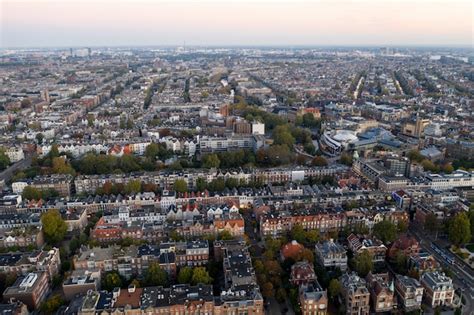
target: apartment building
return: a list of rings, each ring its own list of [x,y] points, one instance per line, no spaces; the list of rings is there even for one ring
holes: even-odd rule
[[[398,306],[406,312],[416,311],[415,310],[420,310],[423,297],[424,289],[418,280],[413,278],[397,274],[395,277],[395,290],[401,304]]]
[[[379,240],[374,237],[370,238],[366,238],[361,236],[357,236],[352,234],[346,239],[348,240],[349,248],[354,254],[356,256],[360,254],[365,251],[368,251],[371,255],[374,263],[380,263],[384,262],[386,257],[387,247]]]
[[[437,306],[444,306],[442,305],[451,306],[454,298],[454,288],[453,284],[452,279],[447,276],[441,272],[435,271],[433,272],[426,272],[420,276],[420,282],[424,289],[424,297],[426,301],[430,306],[434,308]]]
[[[329,239],[329,240],[321,242],[315,245],[315,253],[316,259],[320,264],[326,268],[331,269],[339,268],[343,273],[347,268],[347,261],[348,263],[347,253],[346,249],[340,244],[336,243],[333,239]]]
[[[342,294],[345,302],[346,310],[346,314],[355,315],[368,315],[370,310],[370,293],[367,288],[367,284],[365,280],[353,272],[344,274],[341,278],[342,290]]]
[[[376,313],[390,312],[395,308],[397,304],[394,295],[395,288],[394,287],[393,281],[390,280],[388,273],[373,274],[370,271],[366,278],[368,286],[370,293],[370,297],[372,308]]]
[[[0,254],[0,272],[11,273],[15,273],[19,275],[27,275],[31,270],[45,272],[50,280],[59,273],[61,264],[60,256],[58,248],[53,248],[48,251],[37,250],[32,252],[20,252]]]
[[[299,291],[299,299],[301,311],[302,315],[326,315],[328,307],[328,299],[326,290],[323,290],[319,283],[316,280],[307,284],[300,286]]]
[[[45,300],[51,289],[49,284],[49,280],[48,276],[46,272],[31,272],[25,276],[19,277],[16,281],[12,286],[7,288],[3,293],[3,297],[5,301],[9,301],[11,299],[15,299],[22,302],[27,305],[28,309],[32,311],[38,309],[42,302]]]

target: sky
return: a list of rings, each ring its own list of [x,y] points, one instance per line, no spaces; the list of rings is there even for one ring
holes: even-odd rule
[[[289,45],[340,46],[473,46],[474,1],[465,0],[252,0],[79,0],[0,0],[0,48],[27,47],[67,47],[184,45],[215,46],[239,45],[256,46]]]

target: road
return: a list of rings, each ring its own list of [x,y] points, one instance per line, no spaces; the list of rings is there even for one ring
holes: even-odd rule
[[[465,300],[465,304],[463,308],[463,314],[474,315],[474,271],[460,259],[454,255],[456,262],[453,264],[448,264],[441,255],[440,255],[431,248],[431,243],[433,242],[444,250],[447,245],[447,243],[440,240],[436,240],[430,235],[424,231],[411,225],[410,227],[410,231],[418,240],[423,250],[434,256],[440,263],[442,267],[450,269],[453,273],[453,283],[455,288],[460,290],[463,292],[463,296]]]
[[[22,170],[27,168],[31,165],[32,159],[35,154],[29,154],[25,155],[25,158],[15,163],[0,173],[0,181],[4,181],[5,183],[11,179],[14,174],[17,170]]]

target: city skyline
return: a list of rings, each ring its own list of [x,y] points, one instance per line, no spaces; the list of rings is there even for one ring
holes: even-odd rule
[[[2,0],[1,48],[17,47],[118,46],[175,46],[184,44],[191,46],[400,46],[455,46],[472,47],[472,3],[462,0],[448,1],[419,0],[414,2],[404,1],[375,1],[371,0],[355,1],[272,1],[261,0],[254,3],[245,0],[222,3],[217,1],[198,2],[194,1],[140,1],[136,3],[126,0],[115,2],[109,0],[93,1],[22,1]]]

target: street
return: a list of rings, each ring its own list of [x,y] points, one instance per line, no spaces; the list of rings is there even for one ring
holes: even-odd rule
[[[26,154],[24,159],[21,160],[13,164],[2,172],[0,174],[0,181],[8,182],[12,177],[17,170],[20,170],[28,168],[31,165],[32,159],[35,154]]]

